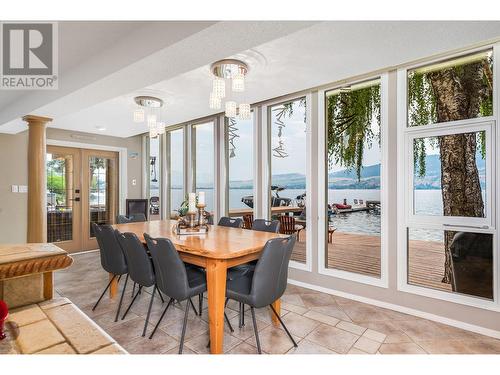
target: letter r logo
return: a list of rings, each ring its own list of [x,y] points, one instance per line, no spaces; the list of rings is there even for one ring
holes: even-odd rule
[[[34,24],[30,23],[2,23],[2,61],[2,75],[49,75],[53,74],[53,25],[49,23]]]

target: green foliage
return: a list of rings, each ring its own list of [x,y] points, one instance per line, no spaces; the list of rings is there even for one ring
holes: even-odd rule
[[[469,87],[470,89],[465,91],[470,95],[476,95],[480,98],[479,107],[479,117],[491,116],[493,112],[492,72],[493,64],[492,55],[479,62],[474,62],[449,66],[440,70],[439,72],[450,71],[461,86]],[[432,80],[434,72],[413,70],[408,72],[408,126],[419,126],[431,124],[438,122],[436,97],[432,87]],[[425,175],[426,168],[425,163],[426,150],[424,140],[419,139],[414,141],[414,162],[417,173],[420,177]],[[482,68],[482,83],[479,88],[471,84],[471,73],[474,64],[481,64]],[[477,145],[484,160],[486,154],[485,133],[480,131],[477,138]],[[436,138],[431,138],[429,146],[433,148],[438,147],[438,142]]]
[[[380,143],[380,131],[375,134],[372,129],[371,122],[376,121],[380,130],[380,84],[377,84],[354,90],[341,89],[338,93],[327,97],[327,136],[328,142],[327,146],[329,167],[334,164],[342,166],[349,170],[355,169],[359,180],[360,178],[363,159],[364,146],[371,147],[374,140]]]

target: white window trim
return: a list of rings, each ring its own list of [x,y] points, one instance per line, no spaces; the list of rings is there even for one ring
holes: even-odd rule
[[[325,240],[326,236],[325,224],[327,219],[327,197],[326,193],[327,189],[327,167],[326,163],[327,157],[326,142],[325,93],[341,86],[334,86],[318,91],[318,200],[319,218],[317,228],[318,250],[318,273],[324,275],[338,278],[383,288],[389,288],[388,277],[388,240],[389,236],[388,213],[388,188],[389,184],[388,177],[388,173],[386,168],[388,160],[388,73],[359,81],[354,81],[348,84],[355,84],[360,82],[369,81],[380,77],[381,95],[381,165],[380,188],[381,210],[381,247],[380,251],[381,263],[381,274],[380,278],[355,273],[336,269],[327,268],[324,263],[326,248]]]
[[[264,161],[263,165],[262,192],[263,196],[262,203],[262,212],[265,218],[269,219],[270,205],[269,195],[271,180],[271,160],[272,156],[270,151],[271,143],[271,136],[272,125],[270,122],[270,116],[269,111],[271,107],[280,104],[290,102],[303,98],[306,100],[306,197],[306,207],[311,207],[312,203],[311,198],[311,190],[312,168],[313,168],[311,155],[312,151],[312,134],[313,130],[311,125],[312,107],[311,109],[312,97],[311,91],[303,95],[297,95],[280,98],[279,100],[269,102],[262,106],[262,137],[260,140],[265,148],[263,150]],[[313,233],[317,233],[317,221],[314,221],[311,215],[311,209],[306,209],[306,221],[311,234],[306,237],[306,262],[302,263],[291,260],[289,266],[292,268],[308,272],[312,272],[312,247]]]
[[[496,196],[496,191],[500,185],[500,175],[496,161],[498,157],[498,149],[492,149],[490,157],[490,184],[496,181],[496,186],[490,185],[490,198],[489,209],[497,208],[493,216],[490,211],[489,229],[473,228],[471,232],[493,233],[493,290],[493,300],[442,291],[408,284],[407,271],[407,226],[418,227],[422,224],[420,220],[410,220],[410,209],[408,202],[411,185],[405,176],[408,172],[408,160],[413,158],[406,155],[407,149],[406,139],[408,133],[423,134],[429,129],[441,129],[455,126],[472,127],[477,124],[492,123],[490,142],[496,141],[496,145],[500,145],[500,132],[495,129],[498,124],[497,118],[500,107],[500,99],[498,93],[498,76],[500,72],[500,44],[495,44],[456,54],[443,58],[436,59],[422,64],[407,67],[397,70],[397,106],[398,186],[398,200],[404,204],[398,204],[397,269],[397,290],[399,291],[493,311],[500,311],[499,290],[500,286],[498,274],[500,267],[500,260],[498,244],[498,230],[497,225],[500,214],[500,201]],[[493,70],[494,74],[493,91],[493,116],[470,119],[453,122],[415,127],[407,127],[407,71],[419,66],[426,65],[479,51],[493,47]],[[425,226],[429,228],[436,227],[436,223]]]
[[[419,223],[438,224],[472,225],[483,229],[494,228],[494,221],[492,217],[493,208],[495,204],[492,191],[494,179],[494,154],[492,151],[492,139],[494,135],[494,121],[481,122],[477,121],[471,121],[467,124],[461,121],[459,125],[453,125],[458,122],[451,122],[446,126],[439,125],[434,129],[429,129],[426,125],[425,129],[412,128],[405,131],[405,149],[404,154],[410,156],[405,158],[405,174],[404,178],[407,183],[405,198],[405,202],[407,209],[407,224],[411,225]],[[485,218],[423,215],[414,213],[414,200],[413,198],[414,174],[413,143],[414,139],[456,134],[470,133],[486,131],[486,156],[485,160],[486,168],[486,197]]]

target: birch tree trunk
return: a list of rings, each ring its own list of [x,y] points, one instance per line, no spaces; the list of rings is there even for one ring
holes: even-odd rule
[[[439,137],[441,169],[441,182],[443,206],[443,214],[447,216],[484,217],[484,203],[482,197],[479,175],[476,163],[476,133],[467,133],[466,134],[450,135]],[[479,112],[481,99],[485,93],[483,80],[482,63],[478,62],[464,66],[429,73],[429,78],[436,100],[437,122],[446,122],[477,117]],[[454,284],[451,263],[450,245],[455,232],[445,230],[445,269],[443,282]]]

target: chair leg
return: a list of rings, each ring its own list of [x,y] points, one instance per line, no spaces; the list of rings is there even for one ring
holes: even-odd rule
[[[255,335],[258,352],[260,354],[262,354],[258,332],[257,325],[256,321],[254,308],[251,306],[250,308],[253,322],[254,332]]]
[[[202,316],[203,304],[203,293],[202,293],[198,296],[199,300],[199,316]]]
[[[158,293],[161,299],[163,305],[164,301],[165,302],[161,292],[158,288],[156,284],[155,283],[155,287],[158,291]]]
[[[153,303],[155,294],[157,288],[156,285],[155,285],[153,290],[149,305],[145,323],[143,330],[142,337],[145,337],[146,332],[149,321],[150,316]]]
[[[137,282],[134,282],[132,292],[131,297],[133,297],[135,293],[136,283]]]
[[[119,303],[115,317],[114,323],[115,322],[117,322],[119,315],[121,309],[122,303],[127,285],[129,276],[127,273],[125,281],[121,295]]]
[[[245,305],[246,304],[242,303],[242,311],[241,315],[242,327],[245,326]]]
[[[128,313],[133,304],[140,293],[142,288],[142,286],[139,286],[139,288],[137,292],[125,312],[121,319],[121,320],[125,320],[124,319]]]
[[[188,317],[189,308],[190,304],[188,303],[186,303],[185,313],[184,318],[183,324],[181,337],[180,342],[179,350],[179,354],[182,354],[185,336],[186,329]]]
[[[112,282],[115,280],[116,276],[117,275],[113,275],[113,276],[107,285],[105,289],[95,304],[92,309],[92,311],[94,311],[105,294],[109,288]]]
[[[298,347],[298,346],[294,339],[288,330],[281,318],[272,305],[269,305],[271,308],[273,312],[278,319],[280,323],[291,340],[294,346],[294,347]]]
[[[168,309],[172,304],[174,301],[173,297],[172,299],[171,297],[167,305],[159,319],[152,332],[149,337],[149,339],[152,339],[154,334],[156,331],[163,318],[166,313]]]
[[[196,315],[198,315],[198,313],[191,299],[192,298],[188,298],[189,302],[192,307],[195,314]]]

